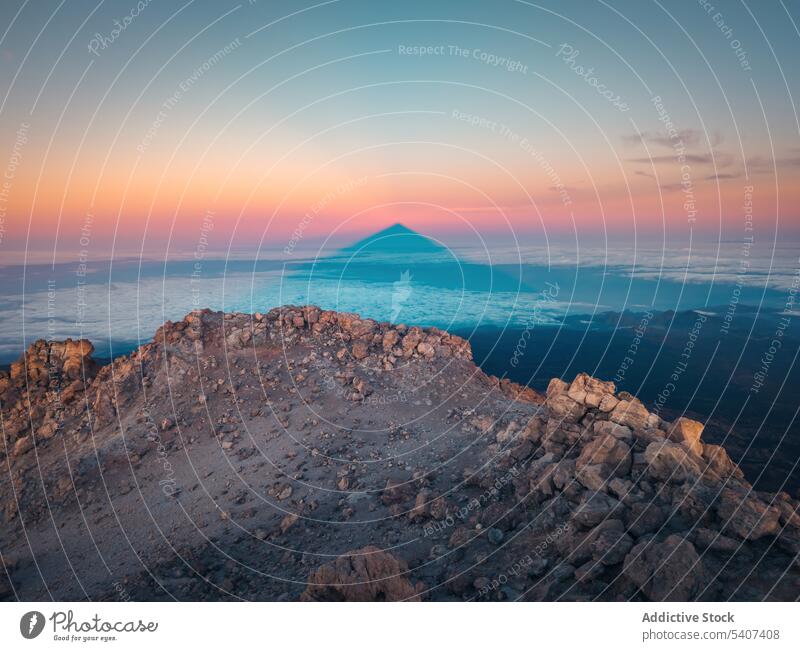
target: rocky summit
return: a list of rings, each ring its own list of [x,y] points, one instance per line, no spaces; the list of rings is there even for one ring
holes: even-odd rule
[[[151,342],[105,366],[93,361],[90,341],[37,341],[0,379],[0,414],[2,418],[0,513],[0,598],[7,600],[247,599],[252,600],[795,600],[800,592],[800,517],[797,500],[788,494],[756,492],[723,447],[703,442],[703,424],[682,417],[667,423],[632,395],[587,374],[551,381],[545,395],[484,373],[472,362],[469,342],[440,330],[389,324],[312,307],[289,307],[255,315],[198,311],[161,327]]]

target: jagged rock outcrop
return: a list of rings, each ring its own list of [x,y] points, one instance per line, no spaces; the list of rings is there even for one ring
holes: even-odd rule
[[[485,374],[473,364],[468,341],[436,329],[389,324],[308,306],[289,306],[254,315],[198,311],[163,325],[149,343],[101,368],[92,359],[90,342],[36,342],[0,381],[6,480],[0,483],[2,556],[15,559],[9,575],[21,598],[112,598],[123,590],[129,598],[366,600],[395,599],[794,599],[800,586],[800,517],[796,498],[754,490],[723,447],[703,441],[703,424],[681,416],[670,423],[614,384],[581,373],[570,382],[553,378],[545,394]],[[98,554],[121,573],[113,593],[101,564],[82,561]],[[64,552],[73,555],[80,582],[64,578]]]
[[[0,457],[10,453],[13,458],[31,452],[37,442],[44,443],[55,436],[66,413],[75,408],[75,404],[87,384],[93,380],[98,368],[90,356],[94,349],[89,341],[68,339],[62,342],[39,340],[31,344],[25,353],[18,361],[11,364],[9,372],[0,372],[0,403],[2,407],[4,423],[3,432],[5,446],[0,449]]]
[[[772,495],[755,492],[722,447],[702,443],[703,424],[682,416],[670,423],[649,412],[633,395],[615,392],[615,385],[580,374],[569,384],[557,379],[549,383],[544,413],[533,417],[547,422],[544,428],[532,428],[534,439],[546,452],[532,467],[537,477],[558,473],[558,495],[535,495],[546,509],[559,500],[559,509],[568,517],[569,529],[558,541],[560,556],[575,569],[576,580],[600,591],[602,582],[621,586],[620,578],[630,581],[647,599],[691,600],[701,596],[716,598],[719,585],[709,584],[711,550],[728,556],[746,549],[746,542],[769,537],[774,544],[786,546],[784,531],[790,527],[781,527],[781,509],[785,509],[787,523],[795,517],[798,505],[784,494]],[[520,501],[530,495],[525,486],[517,490]],[[693,541],[699,542],[706,551],[698,554]],[[785,563],[796,566],[797,559],[785,558]]]

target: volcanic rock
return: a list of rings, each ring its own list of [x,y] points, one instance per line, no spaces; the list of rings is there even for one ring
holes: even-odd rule
[[[690,450],[698,456],[702,456],[703,450],[703,446],[700,439],[703,429],[703,425],[696,421],[682,417],[678,417],[667,430],[667,436],[672,441],[683,444]]]
[[[0,449],[6,480],[0,483],[0,544],[16,594],[1,585],[0,598],[79,600],[120,598],[104,567],[112,567],[130,599],[366,600],[635,599],[796,599],[800,568],[800,519],[796,498],[755,491],[723,447],[703,441],[703,425],[681,417],[670,424],[613,384],[582,373],[570,381],[551,379],[545,397],[529,387],[487,375],[473,363],[469,342],[440,330],[384,323],[310,306],[287,306],[252,315],[199,310],[159,328],[154,340],[102,367],[93,360],[89,341],[34,342],[0,379],[3,444]],[[65,580],[64,550],[81,582]],[[164,555],[165,538],[176,554]]]
[[[662,542],[656,542],[656,539],[640,543],[633,547],[625,559],[623,572],[641,591],[647,598],[656,601],[686,601],[693,600],[706,588],[709,575],[693,544],[680,536],[672,534]]]
[[[418,589],[406,578],[408,567],[392,555],[372,546],[367,547],[344,554],[331,563],[323,565],[311,574],[305,591],[301,596],[301,601],[419,601]]]

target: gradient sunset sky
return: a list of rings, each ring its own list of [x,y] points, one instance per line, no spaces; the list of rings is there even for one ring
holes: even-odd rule
[[[5,0],[0,7],[0,164],[5,171],[0,190],[0,261],[70,257],[90,246],[92,256],[184,254],[205,235],[213,251],[281,249],[299,232],[304,245],[329,237],[343,243],[397,222],[445,240],[540,243],[552,239],[738,240],[747,235],[749,222],[758,241],[791,240],[800,230],[800,125],[794,102],[800,97],[798,5],[784,2],[685,1],[665,2],[380,1],[109,2]]]

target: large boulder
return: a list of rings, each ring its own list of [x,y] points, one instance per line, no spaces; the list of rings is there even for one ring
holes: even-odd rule
[[[576,472],[575,477],[580,484],[591,491],[606,491],[609,484],[609,468],[601,465],[586,465]]]
[[[415,498],[416,493],[413,484],[409,481],[402,481],[392,478],[388,479],[385,487],[381,493],[381,501],[386,506],[405,503]]]
[[[9,577],[9,573],[12,569],[11,564],[6,562],[2,572],[0,570],[0,600],[7,601],[15,600],[16,595],[14,585]]]
[[[62,361],[62,373],[72,380],[80,378],[86,364],[90,361],[90,357],[94,350],[93,344],[89,341],[85,339],[76,341],[71,339],[67,339],[64,345]]]
[[[625,522],[627,526],[627,530],[634,536],[638,538],[651,533],[657,533],[666,522],[668,515],[662,507],[651,501],[644,501],[640,502],[635,502],[625,514]]]
[[[416,352],[417,347],[422,340],[422,333],[420,329],[416,327],[412,327],[402,339],[401,346],[403,353],[403,357],[407,358],[412,356],[414,352]]]
[[[586,407],[568,396],[566,393],[557,393],[551,397],[547,396],[546,403],[553,417],[558,420],[567,423],[576,423],[583,417],[586,412]]]
[[[726,536],[716,531],[703,527],[696,527],[692,533],[694,544],[699,548],[705,550],[711,550],[728,554],[733,553],[740,549],[742,543]]]
[[[666,430],[667,436],[671,441],[682,444],[698,456],[702,456],[703,450],[703,445],[701,441],[701,437],[704,427],[701,423],[684,417],[678,417]]]
[[[796,529],[800,529],[800,506],[797,502],[792,500],[790,496],[784,492],[776,494],[773,501],[774,506],[780,510],[780,522],[782,526],[791,527]]]
[[[595,438],[584,447],[576,462],[576,467],[580,472],[585,466],[594,465],[600,465],[605,471],[607,477],[613,476],[624,477],[630,473],[632,460],[631,448],[622,440],[610,434],[603,434]]]
[[[594,527],[606,519],[621,512],[622,506],[619,501],[603,493],[593,493],[573,512],[572,519],[576,524],[585,528],[589,528]]]
[[[635,545],[625,558],[623,570],[624,575],[636,585],[645,597],[654,601],[688,601],[697,598],[708,583],[708,573],[693,544],[681,536],[673,535],[658,543],[655,538]]]
[[[609,419],[616,423],[627,426],[634,430],[645,429],[648,425],[650,414],[641,402],[632,396],[630,400],[620,400],[610,413]]]
[[[399,333],[394,329],[389,329],[382,337],[382,347],[385,353],[390,353],[400,339]]]
[[[740,480],[744,480],[744,475],[740,468],[733,462],[725,449],[721,446],[704,443],[702,452],[703,458],[708,464],[707,468],[721,479],[734,478]]]
[[[407,565],[390,554],[372,546],[368,546],[361,549],[349,552],[328,563],[321,566],[310,575],[306,589],[300,597],[300,601],[419,601],[418,591],[406,577],[408,570]]]
[[[362,340],[356,340],[352,346],[352,353],[353,357],[357,360],[362,360],[369,356],[369,342]]]
[[[554,457],[550,454],[546,454],[541,458],[531,463],[528,469],[528,478],[527,493],[536,503],[541,502],[553,496],[554,492],[554,488],[552,478],[554,472],[557,468],[558,464],[554,462]],[[519,497],[523,498],[526,496],[522,495]]]
[[[599,524],[590,534],[592,556],[593,560],[607,566],[615,565],[622,562],[633,546],[633,539],[627,534],[625,525],[618,519],[608,519]]]
[[[569,385],[565,382],[559,378],[552,378],[548,384],[546,391],[546,398],[551,398],[559,394],[564,393],[568,390]]]
[[[781,513],[778,507],[768,504],[750,492],[733,488],[726,488],[720,494],[717,507],[718,514],[726,531],[731,532],[742,539],[755,540],[764,536],[777,534],[780,529],[779,517]]]
[[[631,445],[633,434],[629,427],[612,422],[612,421],[601,420],[595,422],[593,425],[593,430],[596,435],[610,435]]]
[[[685,528],[692,528],[700,525],[711,526],[715,513],[715,505],[718,498],[719,487],[706,484],[702,481],[690,480],[679,486],[674,487],[671,492],[671,515],[678,518],[677,522],[681,522]]]
[[[683,446],[665,440],[652,442],[647,447],[644,453],[644,459],[647,464],[647,472],[654,480],[678,483],[682,483],[688,479],[699,477],[702,472],[702,468],[698,459]]]
[[[585,373],[579,373],[570,385],[567,391],[567,395],[578,403],[591,407],[598,408],[603,400],[604,396],[613,396],[616,390],[615,385],[611,382],[602,381],[592,377]]]

